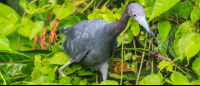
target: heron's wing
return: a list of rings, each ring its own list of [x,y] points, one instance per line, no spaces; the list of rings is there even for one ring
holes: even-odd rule
[[[94,46],[93,42],[94,38],[91,34],[91,33],[85,31],[80,29],[78,29],[70,31],[67,35],[66,41],[62,44],[62,47],[65,53],[66,53],[70,56],[72,61],[77,62],[78,62],[84,58],[84,56],[86,56],[92,48]],[[70,28],[73,29],[75,28]]]

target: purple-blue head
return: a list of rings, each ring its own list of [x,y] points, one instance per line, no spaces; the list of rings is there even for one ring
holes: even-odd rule
[[[131,3],[133,4],[130,4],[127,6],[128,10],[128,14],[136,21],[141,25],[153,36],[157,43],[157,40],[150,28],[148,24],[147,23],[145,16],[145,10],[144,9],[140,4],[136,3]]]

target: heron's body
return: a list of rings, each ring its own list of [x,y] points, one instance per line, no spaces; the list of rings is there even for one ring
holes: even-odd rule
[[[110,32],[109,33],[109,29],[107,26],[111,23],[109,23],[106,21],[98,19],[95,19],[91,20],[86,20],[78,23],[71,27],[66,27],[65,30],[67,32],[63,33],[68,36],[67,37],[65,41],[63,42],[62,47],[63,51],[68,54],[71,59],[72,62],[78,62],[84,65],[88,66],[92,66],[96,68],[97,69],[99,69],[103,63],[107,63],[109,58],[114,51],[117,45],[117,41],[115,36],[114,38]]]
[[[140,4],[136,3],[131,3],[133,4],[128,5],[124,12],[123,13],[120,19],[114,22],[110,23],[107,22],[103,20],[98,19],[88,20],[82,21],[78,23],[71,27],[62,27],[58,30],[68,36],[64,42],[63,41],[62,47],[63,51],[67,54],[68,54],[71,59],[58,70],[61,75],[61,76],[65,76],[64,72],[62,71],[65,67],[74,62],[80,63],[87,66],[91,66],[96,68],[97,69],[102,73],[103,79],[104,80],[106,80],[107,76],[108,64],[108,60],[114,51],[117,45],[117,42],[116,37],[126,28],[128,20],[131,17],[145,28],[154,38],[157,41],[153,33],[147,23],[145,17],[145,13],[144,9]]]

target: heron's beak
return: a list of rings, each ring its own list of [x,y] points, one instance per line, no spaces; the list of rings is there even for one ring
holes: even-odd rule
[[[146,18],[145,20],[145,16],[138,16],[134,18],[137,22],[145,28],[153,37],[156,41],[158,43],[156,38],[150,28],[148,24],[147,23]]]

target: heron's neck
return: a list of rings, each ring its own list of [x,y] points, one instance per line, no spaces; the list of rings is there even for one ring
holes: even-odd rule
[[[130,17],[128,13],[128,11],[126,8],[122,15],[120,19],[112,23],[111,22],[110,31],[112,34],[112,35],[117,37],[126,27],[129,19]]]

